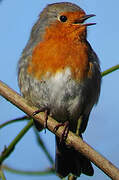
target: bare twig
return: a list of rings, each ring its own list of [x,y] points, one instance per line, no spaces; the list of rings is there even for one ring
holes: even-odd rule
[[[7,125],[11,124],[15,122],[23,121],[24,120],[28,120],[30,118],[28,116],[25,116],[17,118],[4,122],[6,123],[0,124],[0,128],[2,128],[6,126]]]
[[[8,154],[11,154],[14,149],[16,145],[19,141],[24,135],[32,126],[33,124],[33,120],[30,120],[27,124],[20,132],[14,139],[7,148],[6,146],[5,148],[1,155],[0,156],[0,163],[1,165],[4,160],[5,159],[10,155]]]
[[[51,164],[52,164],[53,166],[54,162],[49,152],[44,143],[37,130],[34,128],[34,130],[36,137],[38,143],[43,150]]]
[[[23,175],[34,175],[32,176],[37,175],[35,176],[40,175],[45,175],[48,174],[46,175],[50,174],[55,173],[55,169],[52,167],[53,168],[48,168],[42,171],[33,171],[21,170],[13,168],[10,167],[6,165],[2,165],[2,169],[4,169],[10,172]]]
[[[6,180],[6,178],[2,169],[0,169],[0,179],[2,180]]]
[[[119,64],[116,65],[106,70],[101,73],[102,77],[107,75],[108,74],[113,72],[114,71],[119,70]]]

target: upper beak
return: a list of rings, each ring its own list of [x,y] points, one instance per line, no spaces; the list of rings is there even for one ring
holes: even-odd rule
[[[95,24],[97,23],[84,23],[85,21],[86,20],[90,18],[96,16],[93,14],[89,14],[91,15],[86,15],[82,17],[81,18],[76,20],[74,23],[75,24],[80,24],[84,26],[96,25]]]

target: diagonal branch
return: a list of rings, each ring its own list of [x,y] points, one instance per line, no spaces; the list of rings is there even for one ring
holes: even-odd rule
[[[70,145],[68,146],[72,146],[78,151],[79,151],[89,158],[92,162],[104,172],[110,177],[115,180],[119,180],[119,169],[115,167],[112,163],[98,153],[85,142],[79,137],[74,134],[70,131],[66,140],[66,144]],[[30,116],[36,120],[42,125],[44,124],[44,113],[37,114],[34,118],[33,113],[37,110],[35,107],[31,107],[27,104],[26,100],[17,93],[11,89],[6,85],[2,82],[0,80],[0,94],[6,99],[23,111]],[[49,117],[47,122],[48,128],[50,131],[54,132],[54,129],[58,124],[55,120],[50,117]],[[55,134],[60,137],[61,137],[63,131],[63,127],[60,127]]]

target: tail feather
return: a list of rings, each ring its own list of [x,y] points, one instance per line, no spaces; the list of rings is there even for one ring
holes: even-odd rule
[[[61,178],[65,177],[70,173],[74,174],[76,176],[80,176],[81,173],[85,174],[89,176],[92,176],[94,173],[94,171],[92,166],[90,160],[89,160],[83,155],[72,148],[65,145],[67,144],[63,143],[60,143],[60,141],[58,137],[56,137],[56,144],[57,146],[56,151],[56,155],[55,164],[56,172]]]

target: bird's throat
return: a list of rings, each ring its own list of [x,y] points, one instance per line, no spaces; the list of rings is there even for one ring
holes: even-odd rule
[[[38,79],[42,79],[42,77],[46,76],[46,78],[50,76],[54,75],[58,72],[62,72],[66,70],[68,68],[71,70],[72,74],[72,78],[77,79],[75,80],[83,79],[87,74],[89,64],[88,61],[88,50],[86,44],[78,40],[76,41],[70,41],[66,38],[64,38],[60,39],[56,37],[56,38],[43,39],[45,40],[41,42],[34,48],[31,60],[29,63],[27,71]]]

